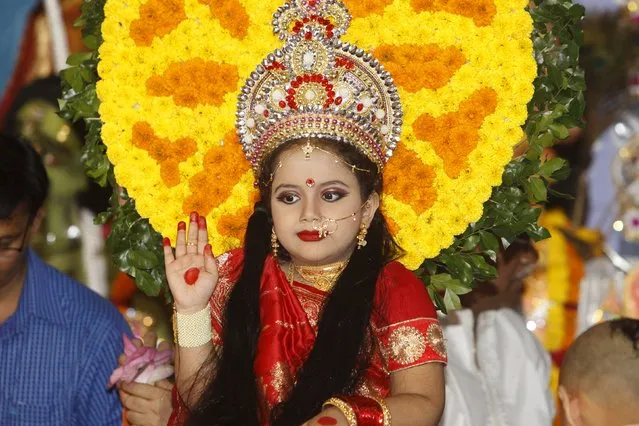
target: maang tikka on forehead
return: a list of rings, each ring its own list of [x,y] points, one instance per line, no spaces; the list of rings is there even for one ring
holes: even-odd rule
[[[358,167],[354,164],[352,164],[343,159],[338,155],[330,151],[314,145],[309,141],[308,141],[300,147],[301,150],[304,154],[304,160],[309,161],[311,160],[313,152],[319,151],[333,157],[336,164],[341,163],[344,165],[354,173],[357,171],[365,173],[370,173],[370,170]],[[283,167],[283,163],[281,159],[276,164],[271,174],[270,174],[268,182],[264,182],[265,186],[269,186],[273,181],[276,171]],[[309,177],[306,181],[306,185],[311,189],[315,184],[315,179]],[[284,156],[286,157],[295,152],[293,149],[290,154]]]

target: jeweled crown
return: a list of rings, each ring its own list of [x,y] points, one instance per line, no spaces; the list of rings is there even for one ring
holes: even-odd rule
[[[250,162],[256,175],[259,176],[263,159],[282,143],[304,137],[321,137],[352,144],[381,168],[392,155],[400,138],[403,114],[398,93],[391,76],[372,55],[340,39],[349,26],[351,18],[344,4],[335,0],[291,0],[278,9],[274,15],[274,31],[285,43],[284,47],[269,54],[249,77],[239,96],[236,126],[246,156]]]

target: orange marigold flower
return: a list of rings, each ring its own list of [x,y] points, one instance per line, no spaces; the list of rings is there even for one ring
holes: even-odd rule
[[[250,24],[250,19],[244,7],[239,0],[199,0],[200,4],[209,5],[212,16],[219,20],[221,26],[228,31],[234,38],[241,39],[245,38],[248,32],[248,28]]]
[[[222,235],[236,238],[243,242],[243,240],[248,220],[251,215],[253,210],[252,207],[243,207],[234,214],[221,216],[218,222],[217,227],[218,232]]]
[[[166,138],[157,137],[148,122],[136,122],[132,129],[132,141],[133,145],[146,151],[148,155],[159,163],[160,167],[160,174],[163,181],[168,187],[173,187],[179,184],[181,179],[178,165],[192,156],[197,150],[197,144],[192,138],[180,138],[173,142]]]
[[[414,122],[413,129],[417,138],[431,143],[439,157],[444,161],[444,168],[447,175],[453,178],[457,178],[463,169],[468,166],[467,161],[468,155],[475,149],[480,137],[479,130],[485,118],[495,112],[497,105],[497,94],[493,89],[485,88],[477,91],[469,98],[461,104],[458,111],[446,114],[436,119],[427,113],[422,115]]]
[[[354,18],[362,18],[368,16],[372,14],[382,14],[385,7],[393,3],[393,0],[350,0],[345,2],[347,8]]]
[[[493,0],[411,0],[412,7],[417,12],[422,12],[426,11],[431,12],[442,11],[455,14],[466,17],[472,18],[474,22],[477,26],[490,26],[497,12],[497,10]]]
[[[399,145],[395,151],[391,160],[384,170],[384,191],[403,203],[412,205],[414,211],[419,215],[423,213],[431,207],[435,202],[437,198],[437,192],[433,186],[435,175],[434,169],[419,161],[416,153],[403,145]]]
[[[385,218],[388,229],[388,230],[391,234],[392,235],[397,235],[401,228],[400,227],[389,215],[385,215],[384,218]]]
[[[192,194],[183,202],[183,211],[187,214],[191,211],[197,211],[202,215],[207,216],[214,207],[218,206],[228,198],[232,189],[239,181],[241,176],[251,168],[245,158],[235,130],[231,130],[226,134],[223,146],[212,146],[204,156],[203,171],[196,174],[189,181],[189,188]]]
[[[467,60],[460,49],[451,46],[444,48],[434,44],[424,45],[391,45],[383,44],[376,48],[374,52],[376,56],[392,76],[397,84],[410,92],[416,92],[423,88],[436,89],[446,86],[452,77]]]
[[[133,21],[128,32],[130,36],[138,46],[150,46],[155,36],[162,37],[174,30],[183,21],[187,18],[184,7],[184,0],[150,0],[140,7],[140,18]]]
[[[199,105],[210,105],[219,106],[223,104],[225,94],[236,91],[239,80],[239,74],[236,66],[223,63],[218,63],[204,60],[200,58],[196,58],[183,62],[174,62],[166,70],[163,75],[150,77],[145,84],[150,96],[172,96],[176,105],[193,108]]]

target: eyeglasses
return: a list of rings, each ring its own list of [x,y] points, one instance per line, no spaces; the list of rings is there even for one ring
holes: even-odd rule
[[[0,246],[0,257],[10,257],[24,251],[26,245],[26,241],[29,230],[31,225],[31,221],[29,220],[26,227],[22,234],[20,246],[18,247],[4,246]]]

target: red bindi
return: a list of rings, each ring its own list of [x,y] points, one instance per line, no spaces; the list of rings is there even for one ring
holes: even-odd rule
[[[310,188],[312,188],[315,184],[315,180],[312,178],[308,178],[306,181],[306,185]]]
[[[318,424],[322,425],[323,426],[328,426],[337,425],[338,421],[334,418],[326,416],[325,416],[318,418]]]

